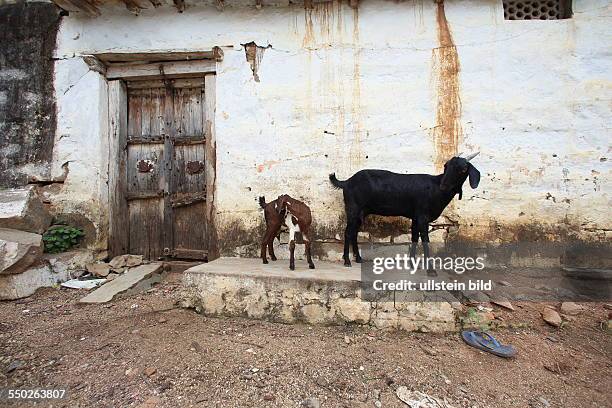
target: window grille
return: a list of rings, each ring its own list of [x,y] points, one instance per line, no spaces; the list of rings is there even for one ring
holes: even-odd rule
[[[571,18],[571,0],[503,0],[504,16],[505,20],[554,20]]]

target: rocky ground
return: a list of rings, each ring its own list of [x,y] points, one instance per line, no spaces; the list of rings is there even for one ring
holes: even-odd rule
[[[513,360],[506,360],[476,350],[463,343],[458,334],[436,335],[425,333],[382,332],[358,327],[312,327],[301,325],[285,325],[239,319],[208,318],[174,306],[180,292],[179,275],[173,275],[146,293],[124,297],[104,305],[81,305],[77,303],[83,292],[70,289],[45,289],[26,299],[0,303],[0,388],[66,388],[66,399],[43,403],[12,402],[5,406],[109,407],[409,407],[396,396],[396,390],[402,386],[434,396],[458,407],[612,407],[611,338],[603,326],[610,312],[604,303],[585,303],[583,311],[556,328],[544,322],[541,317],[542,303],[514,303],[514,312],[493,305],[496,321],[504,323],[494,332],[499,339],[516,347],[519,355]]]

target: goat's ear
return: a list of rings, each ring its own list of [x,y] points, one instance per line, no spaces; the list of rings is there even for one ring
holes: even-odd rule
[[[462,198],[462,189],[459,189],[458,196],[458,200],[461,200]]]
[[[471,188],[474,189],[478,187],[480,180],[480,173],[470,162],[468,165],[468,169],[469,181]]]

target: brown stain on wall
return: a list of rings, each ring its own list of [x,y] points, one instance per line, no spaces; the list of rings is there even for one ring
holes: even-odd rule
[[[325,130],[335,135],[337,147],[334,154],[347,157],[343,162],[355,167],[360,167],[359,159],[362,155],[358,137],[361,131],[360,95],[361,94],[359,60],[359,51],[356,46],[352,56],[354,60],[352,71],[352,82],[345,77],[346,65],[343,59],[345,55],[344,49],[346,24],[345,19],[353,16],[352,44],[359,44],[358,12],[348,7],[347,3],[340,0],[331,1],[305,4],[304,13],[302,46],[306,52],[307,63],[308,67],[305,80],[304,115],[307,130],[311,128],[313,137],[326,137],[315,131],[313,119],[315,115],[332,115],[334,126]],[[346,83],[352,83],[351,94],[345,95]],[[316,84],[311,78],[318,76],[311,70],[321,69]],[[318,59],[328,62],[319,65]],[[357,135],[356,143],[352,143]]]
[[[328,1],[324,2],[314,3],[310,5],[305,4],[304,11],[304,19],[305,23],[304,36],[302,42],[302,47],[308,49],[331,46],[334,41],[334,25],[341,27],[340,17],[341,1]],[[315,30],[315,26],[318,30],[318,36]]]
[[[441,171],[446,161],[457,154],[458,144],[462,135],[461,118],[461,103],[459,81],[460,63],[456,47],[446,18],[443,0],[437,0],[437,11],[436,11],[439,47],[432,50],[433,68],[433,75],[437,90],[436,123],[433,132],[433,137],[436,155],[435,160],[435,167],[437,171]]]
[[[359,26],[359,10],[357,6],[353,9],[353,35],[352,39],[353,45],[353,88],[351,104],[351,110],[352,132],[349,162],[351,171],[355,171],[360,170],[363,163],[363,156],[361,142],[362,133],[361,116],[361,77],[360,60],[361,56]]]
[[[317,3],[315,9],[318,15],[320,35],[322,40],[326,40],[327,43],[329,43],[332,36],[332,23],[334,16],[333,2],[329,2]]]
[[[302,47],[307,49],[313,47],[315,42],[314,30],[313,17],[313,9],[305,8],[304,12],[305,24],[305,32],[302,43]]]
[[[241,220],[233,220],[227,223],[221,223],[218,233],[218,241],[219,245],[218,249],[220,256],[236,256],[236,252],[240,250],[241,256],[254,257],[258,257],[258,248],[265,231],[265,222],[262,218],[257,226],[254,229],[253,226],[247,225]]]

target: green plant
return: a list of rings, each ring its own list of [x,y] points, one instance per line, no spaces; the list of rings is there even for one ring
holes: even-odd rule
[[[477,329],[483,331],[488,331],[493,329],[497,327],[498,323],[492,320],[491,313],[484,311],[480,311],[473,307],[469,307],[461,317],[460,315],[458,320],[461,327],[465,329]]]
[[[58,225],[50,227],[43,235],[44,247],[45,252],[50,253],[58,253],[66,251],[77,245],[80,238],[84,236],[82,229],[66,225]]]

